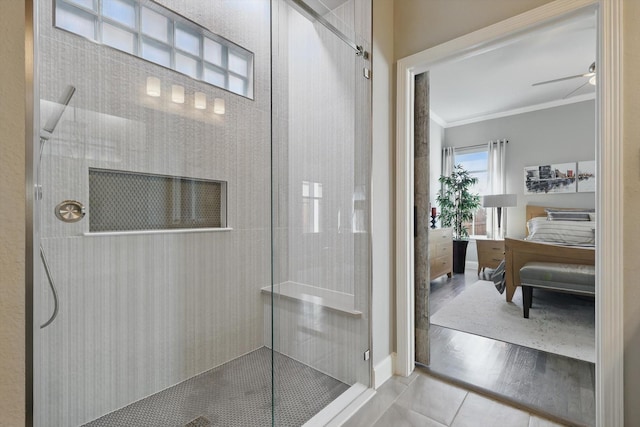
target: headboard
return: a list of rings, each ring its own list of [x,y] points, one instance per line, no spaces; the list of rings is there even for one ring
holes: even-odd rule
[[[529,234],[528,230],[527,223],[530,219],[538,217],[547,217],[546,209],[552,209],[570,211],[582,211],[587,208],[571,208],[555,207],[551,207],[531,205],[527,205],[526,208],[525,233],[525,236]]]

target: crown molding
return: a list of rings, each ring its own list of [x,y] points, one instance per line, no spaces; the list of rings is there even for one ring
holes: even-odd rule
[[[443,119],[436,113],[431,109],[429,111],[429,118],[442,127],[445,128],[449,127],[448,123]]]
[[[533,105],[494,113],[482,115],[466,119],[448,122],[438,116],[430,109],[430,114],[436,115],[432,119],[445,128],[449,128],[500,118],[527,113],[577,103],[596,99],[596,94],[594,93],[576,96],[566,99],[557,100]]]

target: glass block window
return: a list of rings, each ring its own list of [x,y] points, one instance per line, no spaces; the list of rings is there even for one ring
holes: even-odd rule
[[[55,26],[99,43],[133,55],[196,79],[246,97],[253,99],[253,53],[215,34],[193,22],[153,2],[142,3],[137,0],[55,0]]]
[[[91,232],[128,231],[196,228],[226,228],[226,182],[212,181],[178,177],[89,168],[89,227]]]

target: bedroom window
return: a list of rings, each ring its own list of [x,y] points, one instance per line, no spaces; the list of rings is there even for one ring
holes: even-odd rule
[[[455,165],[459,164],[474,177],[478,178],[478,182],[471,190],[481,195],[489,194],[488,163],[488,149],[485,144],[484,146],[479,146],[467,148],[456,148],[455,153]],[[480,207],[476,212],[472,221],[464,224],[471,238],[475,236],[486,236],[487,232],[486,223],[486,208]]]

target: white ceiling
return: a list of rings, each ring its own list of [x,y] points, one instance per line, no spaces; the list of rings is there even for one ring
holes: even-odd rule
[[[595,97],[595,87],[588,84],[568,97],[569,93],[588,81],[585,77],[533,87],[533,83],[579,74],[587,73],[596,56],[596,12],[585,12],[565,20],[538,29],[508,41],[469,58],[447,62],[430,69],[430,108],[433,116],[442,126],[449,127],[497,117],[591,99]]]

